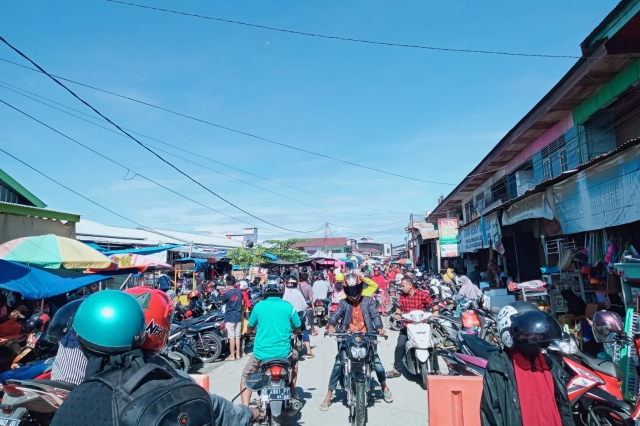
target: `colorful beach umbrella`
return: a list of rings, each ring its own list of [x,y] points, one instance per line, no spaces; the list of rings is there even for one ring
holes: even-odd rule
[[[137,269],[138,274],[151,270],[169,270],[174,268],[171,265],[160,261],[149,256],[140,255],[135,253],[126,253],[124,254],[114,254],[109,256],[112,262],[110,266],[105,269],[98,269],[92,268],[86,271],[92,273],[108,270],[117,270],[133,268]]]
[[[406,265],[412,265],[412,263],[413,263],[411,259],[400,259],[394,262],[394,263]]]
[[[13,240],[0,245],[0,259],[28,264],[51,269],[76,269],[80,270],[89,268],[102,269],[109,268],[112,263],[110,259],[101,253],[85,244],[73,239],[52,235],[41,235],[43,236],[26,237]]]

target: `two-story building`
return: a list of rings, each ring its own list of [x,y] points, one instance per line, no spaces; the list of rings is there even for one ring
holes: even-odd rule
[[[591,264],[603,263],[609,247],[621,247],[631,242],[640,248],[640,71],[640,0],[622,0],[581,43],[580,58],[545,96],[526,114],[437,206],[427,220],[436,223],[439,218],[455,218],[459,221],[458,241],[460,257],[446,260],[464,273],[477,264],[482,271],[490,260],[502,265],[513,279],[522,281],[542,277],[541,267],[555,266],[565,253],[585,247]],[[603,289],[612,278],[600,276],[593,279],[595,288]]]

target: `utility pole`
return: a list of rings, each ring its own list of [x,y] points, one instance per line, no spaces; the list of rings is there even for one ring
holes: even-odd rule
[[[324,249],[325,255],[327,252],[327,247],[328,229],[328,224],[326,221],[325,226],[324,243]]]

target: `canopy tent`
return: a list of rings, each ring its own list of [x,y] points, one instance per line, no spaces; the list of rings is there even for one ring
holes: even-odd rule
[[[110,277],[94,274],[86,274],[65,270],[59,270],[45,269],[16,262],[10,261],[0,260],[0,288],[20,293],[25,300],[36,300],[50,297],[70,292],[82,287],[110,279]]]
[[[174,268],[167,263],[161,262],[151,257],[133,253],[127,253],[125,254],[116,254],[109,256],[112,261],[112,263],[109,268],[101,269],[90,269],[85,272],[97,272],[99,273],[107,270],[111,271],[114,270],[125,269],[132,273],[141,273],[154,270],[169,270]]]
[[[43,235],[39,236],[19,238],[0,245],[0,259],[19,262],[42,267],[57,269],[62,268],[66,269],[107,268],[111,265],[111,261],[105,255],[83,243],[73,239],[52,235]]]
[[[263,253],[263,256],[272,261],[276,261],[280,260],[279,258],[274,255],[271,254],[267,252]]]
[[[290,262],[279,259],[274,261],[268,262],[271,264],[284,266],[305,265],[310,265],[315,262],[311,259],[307,259],[303,261],[299,262]]]
[[[176,264],[195,263],[194,272],[197,272],[205,269],[209,266],[209,262],[207,260],[198,258],[182,258],[180,259],[176,259],[173,261],[174,265]]]
[[[339,259],[329,258],[317,258],[312,260],[318,265],[339,266],[345,265],[345,262]]]

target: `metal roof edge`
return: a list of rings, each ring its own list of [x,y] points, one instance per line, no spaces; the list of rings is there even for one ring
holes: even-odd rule
[[[38,217],[48,219],[52,219],[76,223],[80,221],[80,215],[72,213],[57,211],[44,208],[30,206],[19,204],[4,202],[0,202],[0,213],[14,214],[17,215]]]
[[[588,56],[593,44],[603,37],[614,26],[630,11],[632,10],[634,6],[640,6],[639,0],[621,0],[589,34],[580,45],[584,56]],[[624,13],[618,20],[614,22],[615,18],[619,16],[623,11]]]
[[[0,168],[0,179],[6,182],[10,187],[21,195],[29,201],[34,204],[35,207],[40,208],[46,208],[47,206],[44,202],[37,197],[4,171]]]

